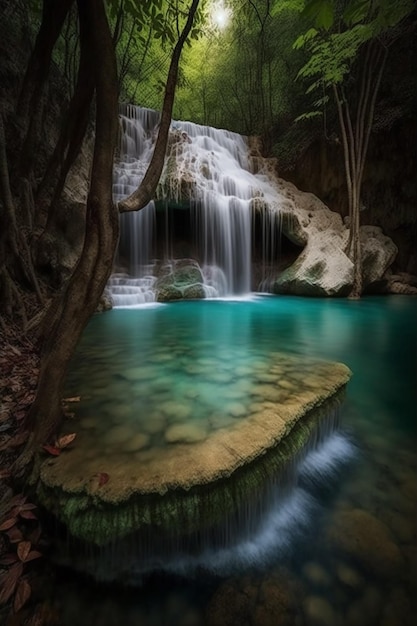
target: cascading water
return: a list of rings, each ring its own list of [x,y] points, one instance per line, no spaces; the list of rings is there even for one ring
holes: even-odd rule
[[[128,267],[129,275],[114,274],[109,285],[115,305],[128,305],[155,300],[154,287],[158,264],[156,260],[156,240],[165,239],[164,251],[158,250],[162,262],[173,261],[172,237],[168,206],[186,206],[190,216],[193,259],[200,264],[204,280],[206,296],[232,296],[250,293],[252,285],[252,258],[253,202],[260,199],[264,208],[262,220],[262,288],[266,286],[265,273],[271,264],[271,258],[276,254],[279,220],[279,195],[265,174],[253,172],[247,139],[235,133],[187,122],[173,121],[165,165],[157,195],[166,212],[161,233],[157,233],[157,211],[154,200],[141,211],[123,214],[121,222],[121,241],[119,249],[119,265]],[[120,117],[121,123],[120,159],[114,170],[114,200],[118,202],[130,194],[139,186],[150,160],[161,114],[151,110],[128,105],[123,107]]]

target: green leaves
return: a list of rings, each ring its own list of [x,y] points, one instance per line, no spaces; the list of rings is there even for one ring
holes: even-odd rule
[[[367,16],[370,9],[370,5],[369,0],[352,0],[347,6],[344,12],[343,17],[344,22],[348,25],[354,25],[365,20]]]
[[[299,49],[303,47],[317,35],[319,31],[315,28],[311,28],[304,34],[299,36],[294,43],[293,46],[294,49]]]
[[[313,23],[319,29],[329,30],[332,26],[334,22],[334,0],[307,0],[307,1],[301,15]]]

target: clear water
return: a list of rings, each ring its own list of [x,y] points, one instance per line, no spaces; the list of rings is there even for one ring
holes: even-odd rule
[[[98,368],[108,397],[99,401],[130,406],[130,397],[116,395],[125,364],[155,368],[155,377],[166,386],[165,394],[175,397],[175,388],[183,384],[184,367],[201,364],[203,371],[191,374],[196,392],[206,385],[206,368],[221,375],[252,366],[275,351],[345,362],[353,371],[342,419],[356,454],[336,476],[329,471],[346,452],[347,438],[339,434],[313,457],[308,458],[300,474],[300,484],[289,507],[275,511],[265,524],[261,541],[239,546],[239,552],[207,555],[191,570],[181,562],[172,572],[145,577],[140,587],[125,590],[115,586],[105,588],[60,571],[50,593],[59,600],[60,624],[140,625],[153,626],[207,626],[288,624],[342,626],[410,625],[416,606],[416,515],[417,491],[416,458],[417,298],[400,296],[364,298],[360,301],[261,296],[241,301],[192,301],[128,310],[115,310],[93,318],[84,336],[68,384],[68,394],[91,394],[90,378],[84,372]],[[249,558],[256,550],[262,559]]]

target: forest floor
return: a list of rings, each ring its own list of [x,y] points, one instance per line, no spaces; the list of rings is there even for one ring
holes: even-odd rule
[[[0,623],[6,626],[50,626],[57,624],[55,611],[42,598],[43,594],[39,593],[49,575],[42,556],[48,544],[47,538],[43,535],[35,504],[31,502],[30,492],[25,486],[21,475],[14,470],[15,463],[29,436],[25,421],[29,409],[34,399],[39,370],[39,356],[34,345],[16,330],[9,327],[0,344],[0,542]]]

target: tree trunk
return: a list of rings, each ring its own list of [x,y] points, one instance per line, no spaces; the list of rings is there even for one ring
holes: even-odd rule
[[[57,2],[53,0],[43,0],[42,21],[33,52],[29,61],[23,82],[17,109],[21,132],[23,137],[20,168],[22,176],[29,178],[34,161],[33,155],[36,151],[37,143],[40,137],[40,128],[43,112],[43,96],[49,72],[53,49],[64,24],[65,19],[74,0],[61,0]]]
[[[96,134],[90,188],[87,202],[86,235],[81,256],[64,294],[59,294],[50,306],[45,318],[45,334],[41,355],[41,366],[36,397],[29,414],[28,425],[35,433],[30,445],[36,448],[56,434],[62,417],[60,403],[68,364],[83,331],[95,309],[111,272],[119,233],[119,220],[117,210],[112,200],[112,180],[113,160],[117,137],[118,124],[117,73],[113,44],[102,0],[77,0],[80,21],[88,34],[83,45],[89,45],[91,68],[96,90]]]
[[[94,91],[94,83],[88,43],[84,40],[89,37],[85,25],[80,23],[80,36],[81,48],[77,81],[73,96],[70,103],[68,111],[62,124],[59,138],[53,153],[50,158],[44,175],[38,187],[36,195],[36,224],[43,228],[47,219],[47,228],[51,228],[56,219],[58,203],[69,171],[80,151],[88,125],[90,107]]]
[[[32,452],[56,435],[59,429],[62,417],[60,404],[68,365],[87,322],[95,310],[111,272],[119,234],[119,212],[112,200],[112,181],[113,159],[118,129],[117,67],[113,44],[102,0],[77,0],[80,22],[88,35],[83,44],[89,46],[92,73],[96,91],[96,134],[90,188],[87,202],[86,233],[81,257],[63,294],[59,294],[51,304],[45,316],[41,364],[37,393],[29,414],[27,425],[34,432],[29,446]],[[162,169],[169,129],[179,60],[182,48],[191,28],[199,0],[193,0],[186,24],[174,51],[167,83],[160,131],[152,160],[139,190],[139,198],[143,199],[154,194]]]

